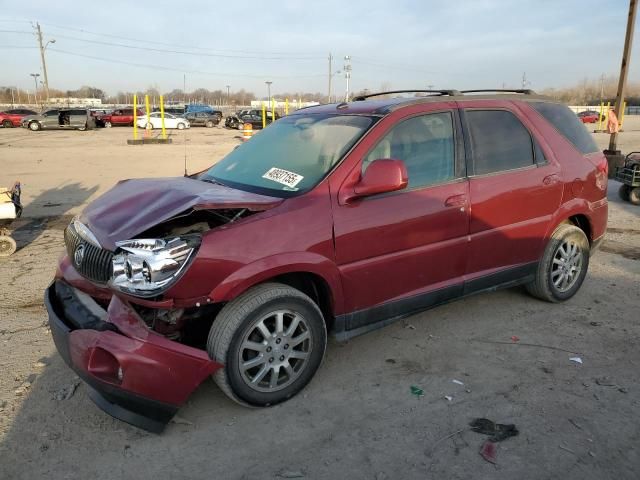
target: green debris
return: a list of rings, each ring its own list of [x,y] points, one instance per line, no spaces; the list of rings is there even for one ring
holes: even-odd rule
[[[416,386],[412,385],[411,384],[410,389],[411,393],[416,396],[419,397],[425,396],[424,395],[424,391],[420,388]]]

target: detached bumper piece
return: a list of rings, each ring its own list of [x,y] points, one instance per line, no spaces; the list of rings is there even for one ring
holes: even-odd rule
[[[174,342],[146,329],[131,308],[116,296],[112,298],[108,311],[101,308],[92,298],[61,280],[56,280],[45,292],[45,304],[48,311],[49,323],[56,348],[69,367],[88,384],[90,397],[103,410],[114,417],[148,431],[160,433],[197,386],[223,365],[210,360],[206,352]]]

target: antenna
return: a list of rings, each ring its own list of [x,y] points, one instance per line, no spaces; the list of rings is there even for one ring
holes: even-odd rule
[[[188,177],[187,164],[187,130],[185,127],[184,132],[184,177]],[[186,100],[186,74],[183,74],[183,100],[185,115],[186,117],[186,111],[187,107]]]

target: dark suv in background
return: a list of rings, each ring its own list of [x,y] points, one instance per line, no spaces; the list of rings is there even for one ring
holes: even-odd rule
[[[228,154],[211,168],[190,177],[123,180],[90,204],[64,231],[67,250],[45,295],[52,335],[62,358],[89,386],[92,399],[112,416],[158,432],[202,381],[211,375],[225,394],[242,405],[270,406],[291,398],[311,380],[323,359],[329,333],[341,341],[384,326],[400,318],[475,293],[523,284],[532,296],[551,302],[565,302],[578,292],[587,274],[590,257],[604,237],[607,221],[607,161],[575,114],[563,105],[525,90],[506,93],[442,91],[428,91],[402,98],[373,99],[364,95],[351,102],[303,108],[281,119]]]

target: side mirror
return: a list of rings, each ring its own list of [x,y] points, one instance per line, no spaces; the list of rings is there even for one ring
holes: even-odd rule
[[[356,198],[364,197],[382,193],[386,193],[401,190],[407,187],[408,183],[408,176],[406,167],[403,161],[395,159],[376,159],[368,166],[359,182],[354,185],[352,193],[347,193],[342,199],[345,203]]]

